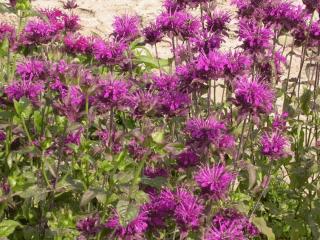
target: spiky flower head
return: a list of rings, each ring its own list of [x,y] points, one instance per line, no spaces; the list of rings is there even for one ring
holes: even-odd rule
[[[94,215],[96,216],[91,216],[78,220],[77,225],[76,223],[77,230],[81,232],[81,234],[85,236],[86,237],[95,236],[100,230],[101,229],[100,224],[100,219],[98,215]]]
[[[127,223],[124,224],[120,222],[120,217],[118,213],[116,212],[108,219],[104,226],[108,229],[110,229],[114,232],[115,236],[120,237],[126,239],[136,239],[147,230],[148,224],[147,225],[148,219],[148,213],[142,208],[140,208],[140,210],[137,216],[133,219]]]
[[[268,114],[272,112],[275,99],[275,96],[272,90],[265,83],[259,82],[255,80],[250,81],[247,77],[241,77],[236,83],[235,94],[236,102],[235,100],[236,105],[240,106],[241,113],[251,113],[255,115],[262,114]]]
[[[202,215],[204,208],[198,201],[198,199],[190,192],[185,188],[181,187],[182,188],[178,188],[176,192],[175,197],[177,203],[176,207],[174,211],[174,217],[178,225],[181,229],[183,231],[191,230],[196,229],[199,227],[200,223],[200,219]]]
[[[195,176],[195,179],[197,183],[201,189],[203,194],[204,194],[208,197],[214,199],[212,200],[217,200],[224,199],[227,195],[230,185],[235,178],[235,175],[230,171],[226,169],[224,165],[220,164],[218,164],[211,167],[209,166],[205,166],[199,169]]]
[[[115,17],[115,19],[113,23],[113,27],[114,29],[113,34],[115,38],[120,40],[122,39],[126,41],[131,41],[135,39],[140,35],[140,31],[139,29],[141,22],[141,21],[140,17],[136,16],[131,16],[126,14],[124,15]]]
[[[275,160],[282,159],[280,158],[287,157],[289,154],[289,142],[287,138],[281,132],[277,131],[270,133],[266,132],[264,133],[261,139],[261,144],[262,148],[261,150],[263,155],[270,157],[270,159]]]

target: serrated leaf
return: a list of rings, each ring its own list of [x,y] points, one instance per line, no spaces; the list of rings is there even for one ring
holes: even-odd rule
[[[252,221],[262,234],[263,233],[268,239],[269,240],[275,240],[275,236],[273,232],[272,228],[268,227],[266,223],[266,222],[263,217],[254,217],[252,220]]]
[[[304,91],[300,99],[301,99],[301,108],[304,114],[307,115],[309,114],[310,110],[311,101],[312,97],[312,91],[308,89],[304,89]]]
[[[21,226],[21,224],[16,221],[10,220],[3,220],[0,224],[0,237],[6,237],[13,233],[18,226]]]

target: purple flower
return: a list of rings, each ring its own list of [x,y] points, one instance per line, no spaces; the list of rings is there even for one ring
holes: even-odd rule
[[[44,85],[40,82],[36,83],[30,82],[32,81],[16,81],[5,87],[4,92],[7,96],[10,101],[17,100],[17,101],[21,99],[23,97],[25,97],[35,104],[37,103],[39,95],[43,92],[44,88]]]
[[[104,226],[109,229],[113,230],[115,235],[122,238],[129,239],[141,236],[147,229],[148,225],[147,223],[148,221],[148,213],[142,208],[140,208],[140,212],[138,214],[135,218],[124,225],[124,224],[120,222],[120,218],[117,212],[115,212],[113,216],[107,220],[107,221]]]
[[[85,98],[81,90],[78,86],[69,86],[67,90],[62,89],[59,100],[58,101],[54,103],[54,107],[58,110],[60,114],[65,115],[70,121],[74,122],[78,120],[81,116],[80,111],[83,110],[85,102]]]
[[[163,177],[167,177],[168,175],[168,171],[167,173],[166,169],[162,168],[148,167],[147,166],[144,170],[144,175],[148,177],[149,178]]]
[[[228,60],[225,54],[221,53],[220,52],[216,50],[212,50],[207,54],[202,53],[198,58],[196,68],[197,66],[198,73],[206,79],[207,78],[217,78],[221,76],[224,72],[225,67],[228,63]]]
[[[158,98],[154,93],[147,91],[138,90],[138,91],[131,95],[129,99],[129,105],[133,112],[134,117],[139,118],[143,117],[144,116],[153,116],[155,111],[155,110],[160,107],[157,107],[159,99]]]
[[[209,142],[217,140],[226,130],[225,125],[214,118],[212,117],[211,117],[207,119],[198,119],[196,118],[188,120],[186,124],[186,131],[190,136],[193,140],[201,142]]]
[[[196,166],[199,162],[200,161],[199,157],[194,151],[188,150],[181,153],[177,156],[177,162],[179,167],[186,168]]]
[[[109,110],[114,107],[122,107],[126,105],[128,101],[127,98],[129,91],[129,87],[127,82],[118,80],[103,80],[99,82],[94,98],[94,103],[98,108],[98,109],[102,111]]]
[[[78,5],[76,1],[77,0],[65,0],[67,1],[63,3],[63,8],[65,9],[70,9],[68,10],[73,9],[74,9],[78,7]]]
[[[234,209],[221,209],[214,217],[212,221],[212,227],[206,232],[204,240],[245,240],[259,235],[258,229],[250,222],[248,218],[240,213]]]
[[[164,227],[165,227],[165,220],[172,215],[176,206],[176,203],[174,193],[170,190],[166,188],[163,188],[159,194],[150,194],[150,202],[145,205],[146,210],[148,213],[148,225],[150,228],[154,228],[158,229]]]
[[[10,185],[7,178],[5,176],[0,183],[0,188],[3,194],[8,195],[10,193],[11,189]]]
[[[9,41],[10,46],[12,46],[14,44],[16,36],[16,32],[14,27],[8,24],[4,23],[0,23],[0,41],[1,43],[4,39],[8,39]]]
[[[175,197],[177,203],[176,207],[174,211],[174,217],[178,225],[181,229],[183,231],[191,230],[196,229],[199,227],[200,223],[200,218],[204,209],[204,207],[200,204],[199,203],[196,197],[190,192],[184,188],[178,188],[176,192]]]
[[[10,6],[14,8],[16,6],[17,0],[9,0],[9,2]]]
[[[262,150],[261,150],[263,155],[265,155],[269,157],[273,160],[277,160],[281,158],[286,157],[289,155],[289,149],[288,151],[289,146],[289,142],[287,138],[280,133],[281,132],[275,131],[277,132],[272,132],[271,134],[267,133],[268,132],[264,133],[261,139]]]
[[[234,174],[226,169],[224,165],[220,164],[211,167],[207,166],[200,168],[195,177],[195,179],[197,183],[200,187],[203,193],[214,200],[218,200],[223,199],[225,198],[229,189],[230,185],[235,178]]]
[[[241,77],[236,83],[235,95],[236,99],[236,105],[240,106],[243,113],[247,113],[260,114],[260,113],[267,114],[271,113],[273,109],[273,105],[275,98],[273,91],[265,84],[257,81],[250,81],[245,77]]]
[[[305,5],[307,10],[312,13],[312,12],[316,11],[315,10],[320,8],[320,4],[318,0],[302,0],[302,1]]]
[[[121,16],[115,17],[115,19],[113,23],[114,32],[113,33],[116,39],[124,39],[124,40],[129,42],[139,37],[140,33],[139,29],[141,22],[140,17],[136,16],[123,15]]]
[[[79,220],[76,225],[78,231],[82,232],[80,233],[87,237],[91,236],[95,236],[100,230],[100,219],[98,215],[94,216],[90,216]]]
[[[22,80],[26,80],[30,81],[36,79],[43,79],[45,78],[45,74],[47,71],[46,66],[44,61],[35,59],[25,59],[25,60],[17,64],[17,72],[20,76]]]
[[[48,42],[52,41],[57,34],[57,30],[54,26],[49,23],[39,19],[35,19],[37,20],[32,20],[27,23],[21,34],[20,40],[19,40],[21,45],[25,45],[27,46],[43,44],[50,43]]]
[[[0,130],[0,142],[2,142],[6,140],[6,132],[2,130]]]
[[[275,118],[273,120],[272,124],[272,128],[278,130],[286,130],[286,126],[288,114],[289,113],[285,112],[281,114],[276,114]]]
[[[137,141],[133,140],[131,141],[130,141],[127,147],[130,154],[134,159],[138,159],[138,160],[142,159],[145,154],[147,153],[148,149],[144,147],[137,143]]]
[[[216,32],[221,33],[225,35],[227,35],[228,28],[227,25],[230,21],[231,20],[231,16],[230,13],[221,11],[215,11],[217,12],[210,13],[204,16],[205,23],[206,25],[206,29],[211,32]]]
[[[163,34],[160,30],[156,24],[152,23],[151,24],[143,29],[143,35],[145,39],[145,42],[151,45],[155,45],[156,43],[161,42],[162,38],[163,38]]]
[[[186,2],[183,0],[166,0],[163,2],[163,6],[167,11],[168,13],[172,13],[178,11],[184,10],[186,7]]]
[[[205,30],[204,31],[200,31],[195,37],[191,37],[190,40],[194,49],[200,52],[205,52],[203,53],[208,54],[209,52],[214,50],[220,48],[221,44],[224,42],[223,37],[221,34],[218,34],[214,32],[209,32]]]
[[[184,11],[176,11],[171,13],[165,12],[162,13],[157,17],[156,22],[157,26],[159,26],[163,32],[179,36],[181,36],[186,39],[187,38],[194,36],[200,29],[200,24],[199,20],[194,17],[190,14]]]
[[[177,88],[179,79],[176,77],[178,76],[166,74],[161,74],[163,75],[159,76],[154,75],[152,79],[153,79],[154,85],[155,88],[160,91],[167,91],[174,90]]]
[[[185,116],[188,112],[188,108],[191,102],[191,101],[188,94],[177,91],[171,91],[165,92],[167,91],[163,90],[157,95],[159,101],[158,106],[158,111],[162,114],[170,116]]]
[[[65,50],[69,53],[78,54],[76,53],[83,54],[90,54],[92,51],[92,40],[94,39],[85,36],[72,34],[67,34],[64,39]]]
[[[244,49],[254,53],[263,51],[266,49],[270,48],[271,44],[271,39],[273,35],[272,31],[268,28],[263,27],[258,25],[260,24],[254,21],[245,20],[241,20],[239,23],[239,37],[243,42],[243,47]]]
[[[236,52],[232,52],[228,53],[227,58],[228,59],[227,64],[225,67],[225,74],[231,78],[232,80],[235,76],[240,75],[242,75],[250,70],[253,62],[250,56],[243,52],[234,51]]]
[[[218,143],[217,145],[220,150],[226,150],[234,148],[235,144],[235,138],[231,135],[226,134],[224,135],[223,135],[219,138]]]
[[[81,141],[81,137],[84,131],[85,130],[81,127],[79,128],[66,136],[65,140],[65,144],[71,144],[80,145]]]
[[[112,65],[119,64],[124,58],[124,54],[127,48],[127,45],[122,41],[112,41],[106,42],[100,39],[96,39],[94,42],[93,47],[93,52],[95,57],[100,63],[108,65]]]
[[[80,19],[78,15],[70,14],[71,15],[64,14],[63,19],[64,23],[64,27],[65,31],[70,32],[75,32],[81,28],[80,23]]]

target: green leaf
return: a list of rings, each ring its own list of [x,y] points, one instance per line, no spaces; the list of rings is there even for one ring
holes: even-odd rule
[[[162,177],[157,177],[150,179],[152,178],[142,177],[141,183],[145,185],[146,185],[160,189],[160,188],[166,184],[167,180],[166,178]]]
[[[6,237],[13,233],[18,226],[21,226],[21,224],[16,221],[10,220],[3,220],[0,224],[0,237]]]
[[[268,227],[263,217],[254,217],[252,220],[252,221],[260,231],[262,233],[266,236],[267,236],[268,240],[275,240],[275,236],[273,232],[272,228]]]
[[[86,206],[89,202],[95,198],[100,202],[104,202],[106,198],[106,193],[101,189],[88,189],[83,195],[80,202],[80,207],[82,207]]]
[[[40,111],[35,111],[33,115],[35,129],[36,129],[38,133],[40,133],[42,128],[42,115]]]
[[[157,59],[153,57],[150,57],[142,55],[140,56],[136,56],[136,62],[139,63],[137,64],[142,63],[151,68],[154,68],[158,69],[160,64],[161,69],[163,67],[169,66],[170,65],[170,61],[167,59],[159,59],[159,63]]]
[[[131,221],[138,215],[139,209],[135,204],[130,204],[129,201],[124,200],[120,200],[117,204],[116,208],[118,215],[119,213],[120,222],[122,226],[127,226],[129,223]]]
[[[312,96],[312,91],[308,89],[304,89],[304,91],[300,99],[301,99],[301,108],[304,114],[307,115],[310,113],[310,108]]]
[[[8,53],[9,45],[9,41],[6,37],[0,44],[0,57],[3,57],[7,55]]]
[[[162,144],[164,141],[164,132],[162,131],[159,131],[152,133],[152,135],[151,135],[154,142],[160,144]]]

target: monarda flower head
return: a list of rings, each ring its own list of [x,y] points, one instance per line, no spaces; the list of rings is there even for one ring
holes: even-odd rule
[[[241,113],[250,113],[254,115],[264,114],[268,114],[272,112],[275,99],[274,93],[265,83],[259,82],[255,80],[251,81],[245,77],[241,77],[236,83],[235,92],[235,104],[240,106]]]
[[[281,130],[286,130],[287,119],[289,115],[288,114],[287,112],[283,112],[282,114],[276,114],[276,115],[273,120],[272,124],[272,128],[278,130],[283,131]]]
[[[174,212],[174,217],[178,225],[182,231],[184,231],[193,230],[198,228],[200,224],[200,218],[202,215],[204,208],[198,201],[198,199],[190,192],[186,189],[181,187],[177,189],[175,196],[176,202],[176,206]]]
[[[159,76],[155,75],[152,78],[154,85],[153,83],[154,88],[160,91],[167,91],[174,90],[177,88],[179,81],[178,77],[174,75],[164,74],[163,74]]]
[[[56,36],[58,32],[56,28],[51,24],[47,22],[43,21],[45,20],[35,19],[37,20],[32,20],[27,23],[21,34],[21,36],[19,40],[20,45],[27,46],[37,45],[41,44],[45,44],[53,40],[55,36]]]
[[[217,12],[209,13],[206,15],[204,17],[206,28],[208,31],[218,33],[223,33],[221,34],[227,35],[228,28],[227,24],[230,22],[231,18],[231,17],[230,13],[221,11],[215,11]]]
[[[227,64],[225,67],[225,73],[230,79],[234,79],[234,77],[239,75],[243,75],[251,70],[252,63],[253,63],[252,59],[249,55],[244,52],[234,51],[236,52],[229,52],[227,55],[227,60],[228,58]]]
[[[2,130],[0,130],[0,142],[2,142],[6,140],[6,132],[5,132]]]
[[[116,16],[114,21],[113,24],[114,31],[113,32],[113,36],[117,39],[121,40],[122,39],[127,42],[129,42],[139,37],[140,33],[139,26],[140,28],[141,21],[140,17],[136,16],[124,15],[120,16]]]
[[[195,35],[200,29],[200,24],[199,20],[194,17],[190,14],[184,11],[175,11],[177,12],[170,13],[164,12],[159,15],[156,20],[156,23],[163,32],[166,33],[170,35],[172,34],[176,36],[181,36],[185,39]]]
[[[155,44],[162,41],[163,35],[162,31],[160,29],[156,24],[152,23],[151,24],[143,29],[143,35],[145,39],[145,43],[152,45],[156,45]]]
[[[47,70],[46,64],[44,61],[36,59],[26,59],[23,61],[18,63],[17,66],[16,72],[19,74],[22,80],[26,80],[31,81],[35,79],[45,79],[45,74],[46,76]]]
[[[196,35],[195,36],[190,38],[190,42],[192,45],[192,49],[197,51],[200,52],[207,54],[215,49],[219,49],[222,43],[224,42],[223,35],[219,33],[212,32],[206,31],[208,30],[205,30],[201,31]]]
[[[185,10],[187,5],[185,0],[164,0],[163,5],[163,6],[166,10],[168,13],[172,13],[178,11]]]
[[[320,9],[320,2],[317,0],[302,0],[302,1],[305,5],[307,10],[311,13],[315,11],[316,9]]]
[[[108,219],[104,226],[108,229],[110,229],[114,232],[115,236],[120,237],[124,239],[136,239],[140,237],[147,230],[148,224],[148,213],[142,208],[140,208],[140,211],[136,217],[132,220],[124,225],[120,220],[119,214],[116,211],[114,214],[111,218]]]
[[[207,54],[203,53],[198,57],[196,66],[198,71],[199,75],[205,78],[217,78],[224,74],[225,67],[228,63],[228,61],[226,55],[216,50],[212,50]]]
[[[81,111],[83,110],[85,102],[85,98],[83,93],[82,93],[80,88],[77,86],[68,86],[67,90],[62,89],[59,99],[53,104],[56,109],[57,109],[59,113],[67,117],[70,121],[74,122],[78,120],[81,116]]]
[[[191,150],[187,150],[182,152],[177,156],[177,163],[179,167],[184,168],[192,167],[197,165],[200,161],[198,154]]]
[[[246,240],[258,236],[260,232],[258,230],[249,220],[248,218],[234,209],[221,209],[213,218],[212,222],[212,226],[205,235],[204,240]]]
[[[254,21],[246,20],[240,20],[239,25],[239,39],[243,41],[243,49],[247,50],[253,53],[259,52],[263,52],[266,49],[270,48],[271,44],[271,39],[273,35],[272,31],[268,28],[261,26],[259,26],[259,23]]]
[[[140,118],[144,116],[153,116],[158,108],[157,106],[159,102],[158,96],[157,96],[153,93],[148,91],[138,90],[138,91],[132,94],[128,99],[130,108],[133,110],[133,114],[135,118]]]
[[[66,52],[74,54],[91,54],[92,50],[92,44],[93,39],[89,37],[84,36],[77,34],[78,35],[69,33],[64,38],[64,43]]]
[[[126,44],[122,41],[108,41],[106,42],[101,39],[95,39],[93,45],[93,53],[95,58],[101,63],[106,65],[111,66],[118,64],[125,58],[124,54],[127,49],[127,44]]]
[[[100,223],[100,219],[98,215],[94,215],[96,216],[91,216],[78,220],[76,227],[79,232],[81,232],[81,236],[82,235],[86,237],[94,236],[99,232],[101,228]]]
[[[34,83],[30,81],[16,81],[5,87],[4,92],[7,96],[10,101],[14,100],[18,101],[23,97],[27,98],[28,99],[35,104],[38,103],[39,98],[40,94],[44,91],[44,87],[43,83],[40,82]]]
[[[287,138],[281,132],[277,131],[270,133],[264,133],[261,139],[261,151],[263,155],[270,157],[271,160],[276,160],[289,156],[289,142]]]
[[[165,92],[165,90],[161,90],[157,96],[159,101],[158,108],[158,112],[165,115],[172,116],[185,116],[188,112],[188,108],[191,102],[191,101],[188,94],[175,90]]]
[[[94,96],[94,103],[98,108],[101,111],[109,110],[114,107],[122,107],[127,104],[128,101],[127,98],[129,90],[129,87],[127,82],[119,80],[103,80],[98,83],[98,85],[97,90]]]
[[[0,23],[0,43],[6,39],[8,39],[10,46],[12,46],[14,44],[16,35],[16,32],[14,27],[6,23]]]
[[[225,168],[225,166],[221,164],[219,164],[211,167],[207,166],[205,166],[199,169],[195,176],[195,179],[197,183],[201,189],[203,194],[204,194],[208,197],[214,199],[212,200],[217,200],[224,199],[227,195],[230,185],[235,178],[234,174]]]
[[[219,139],[222,134],[226,131],[225,125],[214,118],[212,117],[211,117],[207,119],[200,119],[196,118],[188,120],[186,124],[186,131],[194,141],[204,142],[203,143],[215,141]]]

